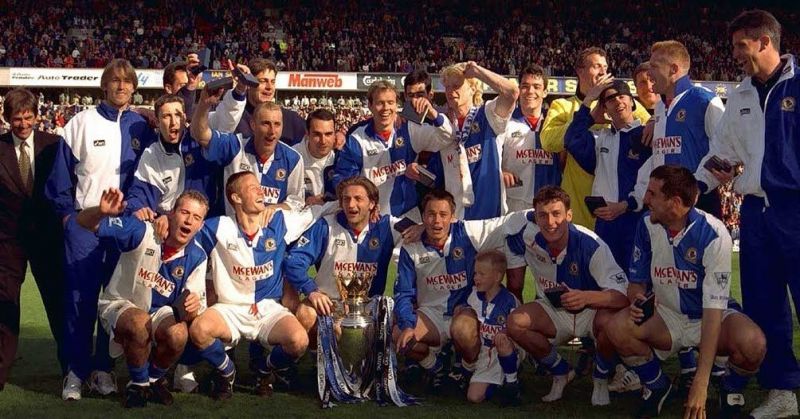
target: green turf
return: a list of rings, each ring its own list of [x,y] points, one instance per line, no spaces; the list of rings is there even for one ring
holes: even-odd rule
[[[379,414],[382,418],[415,416],[480,418],[491,417],[529,417],[533,416],[553,418],[628,417],[636,405],[635,394],[613,398],[611,407],[594,408],[590,405],[591,379],[580,378],[567,389],[563,400],[552,404],[545,404],[538,400],[549,391],[550,382],[549,378],[533,376],[528,370],[522,373],[525,404],[517,408],[502,408],[490,403],[479,406],[470,405],[460,398],[437,395],[423,395],[426,399],[423,407],[398,408],[394,407],[380,408],[371,403],[351,406],[340,406],[330,410],[321,410],[317,402],[313,367],[308,357],[302,359],[300,372],[304,387],[301,392],[290,394],[276,394],[271,400],[262,400],[246,393],[254,381],[246,366],[246,345],[240,345],[237,357],[240,374],[238,392],[229,403],[216,403],[202,395],[177,395],[174,407],[153,406],[139,411],[122,410],[118,399],[85,398],[81,402],[65,403],[60,400],[61,382],[54,354],[54,348],[39,296],[31,277],[23,285],[21,343],[10,381],[0,396],[0,418],[29,417],[108,417],[112,415],[130,417],[255,417],[321,417],[374,418]],[[752,381],[746,395],[748,406],[753,407],[763,399],[764,393],[758,390]],[[682,412],[682,401],[674,400],[667,403],[664,417],[679,417]],[[739,299],[738,255],[734,254],[733,295]],[[121,386],[127,379],[123,361],[117,361],[117,371]],[[528,275],[525,295],[526,301],[532,297],[532,286]],[[672,360],[666,364],[667,371],[673,375],[677,364]],[[576,360],[575,353],[568,349],[563,352],[572,363]],[[800,334],[795,332],[795,348],[800,351]],[[715,397],[716,392],[710,389],[709,397]]]

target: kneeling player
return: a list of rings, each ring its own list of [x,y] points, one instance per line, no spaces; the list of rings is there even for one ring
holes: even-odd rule
[[[605,325],[613,312],[629,305],[625,295],[627,283],[625,274],[616,263],[608,246],[590,230],[571,223],[570,197],[560,187],[546,186],[537,193],[533,201],[536,223],[529,222],[522,230],[507,239],[510,268],[524,271],[526,264],[532,268],[539,289],[545,296],[514,310],[508,321],[508,332],[511,338],[551,372],[553,379],[551,391],[541,399],[548,403],[562,398],[564,388],[576,375],[569,365],[556,351],[556,347],[574,338],[593,337],[597,343],[594,377],[593,405],[604,405],[609,403],[607,379],[613,367],[607,360],[612,350],[605,335]]]
[[[183,352],[188,336],[186,322],[192,320],[205,305],[205,288],[206,254],[193,240],[208,210],[208,200],[197,191],[185,191],[178,197],[172,210],[167,216],[169,225],[168,234],[163,242],[157,238],[153,226],[132,216],[105,218],[120,214],[125,207],[122,192],[112,188],[102,194],[99,206],[87,209],[78,214],[77,222],[84,228],[95,231],[102,242],[121,251],[121,256],[110,281],[101,295],[98,304],[101,323],[111,337],[111,355],[117,355],[124,352],[130,376],[123,401],[124,407],[144,407],[148,400],[167,405],[172,404],[173,398],[166,386],[164,374]]]
[[[298,290],[307,296],[294,312],[307,331],[311,331],[317,323],[317,314],[331,315],[334,305],[342,307],[336,278],[359,276],[370,285],[368,296],[384,295],[387,271],[394,247],[405,237],[417,237],[420,231],[419,227],[397,223],[402,220],[386,215],[380,216],[377,222],[370,222],[371,218],[378,213],[379,189],[366,177],[356,176],[343,180],[337,187],[338,202],[341,210],[318,220],[298,240],[290,249],[286,261],[286,277],[290,283],[301,284]],[[316,278],[312,279],[307,272],[313,264],[316,268]],[[310,340],[315,340],[316,333],[309,333]]]
[[[274,379],[288,380],[295,361],[305,353],[308,345],[308,336],[301,324],[280,302],[283,286],[281,273],[286,246],[297,238],[313,221],[311,210],[298,213],[267,209],[263,189],[252,172],[240,172],[231,176],[226,183],[226,197],[235,211],[235,220],[226,216],[208,219],[198,237],[199,244],[207,253],[213,265],[212,275],[217,302],[199,317],[190,328],[190,338],[202,357],[217,369],[212,397],[219,399],[231,398],[235,374],[234,365],[226,354],[223,342],[235,346],[241,337],[272,348],[269,358],[258,366],[256,393],[261,396],[270,396]]]
[[[423,199],[423,223],[425,228],[420,241],[404,244],[401,249],[398,267],[398,277],[394,287],[397,326],[393,332],[394,341],[399,352],[405,352],[408,357],[417,361],[429,373],[434,390],[441,384],[443,363],[438,357],[442,346],[450,339],[451,319],[455,308],[466,303],[468,295],[472,292],[475,256],[482,249],[502,248],[503,240],[511,231],[517,231],[524,225],[526,214],[521,212],[487,220],[461,221],[453,222],[455,204],[453,196],[446,191],[435,190],[428,193]]]
[[[662,166],[652,171],[644,202],[650,209],[637,228],[630,272],[631,278],[628,294],[632,304],[629,310],[621,311],[609,324],[609,337],[623,361],[637,373],[645,387],[638,418],[658,415],[673,386],[661,370],[659,358],[664,359],[682,347],[698,346],[700,355],[697,369],[689,392],[685,417],[706,417],[705,407],[710,373],[716,354],[729,356],[727,373],[723,377],[720,391],[721,417],[736,416],[744,404],[742,391],[748,380],[759,368],[766,350],[765,336],[754,322],[734,308],[738,305],[730,298],[731,258],[731,239],[723,223],[709,214],[693,208],[698,192],[695,178],[688,169],[676,166]],[[655,309],[650,303],[644,304],[646,291],[651,286],[655,297]]]
[[[503,385],[503,403],[518,404],[520,396],[519,384],[517,380],[518,358],[516,347],[506,333],[506,321],[509,315],[519,304],[515,296],[502,285],[507,263],[503,253],[496,250],[478,253],[475,260],[474,277],[474,288],[467,301],[468,305],[457,308],[451,326],[451,334],[456,350],[462,355],[462,367],[472,373],[467,393],[468,401],[479,403],[489,398],[498,385]]]

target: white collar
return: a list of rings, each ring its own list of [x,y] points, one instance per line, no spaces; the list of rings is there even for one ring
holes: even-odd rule
[[[24,142],[27,144],[30,150],[33,150],[34,145],[33,140],[34,135],[34,131],[32,130],[30,135],[25,139],[22,139],[18,138],[12,131],[12,135],[14,142],[14,147],[18,149],[19,148],[21,143]]]

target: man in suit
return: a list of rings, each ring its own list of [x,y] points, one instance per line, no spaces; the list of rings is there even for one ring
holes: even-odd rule
[[[38,109],[38,100],[28,89],[15,89],[6,94],[3,115],[4,119],[10,123],[11,131],[0,136],[0,391],[4,387],[17,349],[20,321],[20,289],[29,263],[44,303],[51,330],[57,345],[58,357],[63,369],[62,339],[63,333],[63,287],[61,258],[63,242],[61,225],[44,193],[45,181],[51,171],[60,137],[41,131],[33,131]]]

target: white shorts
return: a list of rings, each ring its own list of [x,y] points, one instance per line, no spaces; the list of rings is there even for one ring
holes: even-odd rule
[[[448,316],[444,315],[445,309],[444,307],[425,306],[423,307],[418,307],[417,312],[425,315],[431,322],[436,330],[434,332],[438,333],[440,337],[440,346],[444,345],[450,339],[450,328],[452,320],[452,316]]]
[[[555,309],[548,304],[538,300],[532,301],[542,307],[545,312],[554,324],[556,331],[556,336],[550,340],[551,344],[558,346],[563,344],[574,338],[590,337],[594,339],[593,332],[593,323],[596,312],[594,309],[585,309],[577,314],[572,314],[562,309]]]
[[[700,345],[701,331],[701,319],[690,319],[686,316],[662,305],[657,305],[656,310],[666,325],[671,337],[672,347],[667,351],[654,349],[655,354],[662,360],[665,360],[672,355],[678,352],[682,348],[696,346]],[[722,320],[724,321],[727,316],[740,312],[734,309],[728,308],[723,311]]]
[[[292,316],[291,312],[277,301],[269,299],[265,299],[256,304],[257,312],[253,314],[251,306],[247,306],[238,304],[230,304],[218,303],[209,308],[219,313],[225,321],[228,328],[231,334],[231,345],[235,346],[242,337],[248,340],[254,341],[258,341],[263,345],[267,346],[267,339],[273,327],[282,319],[288,316]]]
[[[114,358],[121,356],[124,352],[122,345],[114,340],[115,335],[114,331],[117,321],[125,311],[132,308],[136,308],[145,311],[128,300],[100,300],[98,306],[98,311],[102,326],[109,335],[109,354]],[[154,335],[160,324],[165,318],[174,318],[174,313],[171,306],[162,306],[150,315],[151,323],[151,340],[155,342]]]
[[[505,376],[499,363],[498,354],[496,348],[489,348],[481,344],[481,349],[476,364],[476,368],[470,380],[470,383],[485,383],[499,385],[503,384]],[[518,358],[517,363],[518,368],[527,353],[515,344]]]

